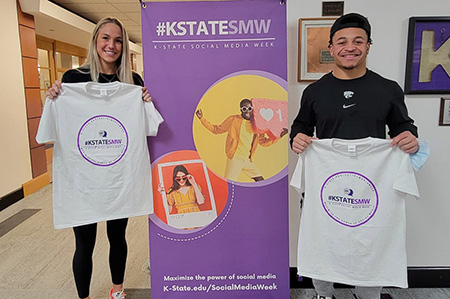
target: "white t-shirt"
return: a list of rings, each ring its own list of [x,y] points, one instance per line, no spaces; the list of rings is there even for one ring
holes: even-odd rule
[[[57,99],[46,101],[36,137],[37,143],[54,142],[53,165],[53,193],[54,225],[56,229],[77,226],[103,221],[153,213],[153,197],[151,183],[151,168],[146,136],[155,136],[163,119],[152,103],[142,101],[142,87],[118,82],[106,83],[86,82],[88,83],[64,83]]]
[[[405,196],[409,194],[418,197],[419,194],[413,169],[409,156],[396,146],[392,148],[389,140],[367,138],[356,140],[324,139],[314,141],[300,157],[291,180],[291,185],[306,193],[301,215],[298,250],[298,274],[304,276],[327,281],[359,286],[386,286],[407,287],[406,235]]]

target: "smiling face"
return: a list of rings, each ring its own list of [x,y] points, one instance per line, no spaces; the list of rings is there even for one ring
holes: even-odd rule
[[[98,35],[96,41],[96,48],[98,56],[100,63],[100,72],[104,73],[111,74],[115,73],[117,60],[121,57],[122,51],[123,40],[122,31],[120,27],[116,24],[112,23],[108,23],[99,28]]]
[[[178,183],[180,187],[184,187],[182,186],[186,185],[187,179],[187,177],[186,173],[179,171],[176,174],[175,179],[177,183]]]
[[[251,119],[253,115],[253,108],[251,102],[249,101],[250,102],[245,102],[241,103],[240,108],[241,112],[241,116],[246,120],[251,120]]]
[[[351,27],[349,28],[341,29],[335,33],[332,39],[332,43],[329,47],[330,53],[334,58],[335,64],[334,76],[346,79],[359,77],[365,74],[366,70],[366,60],[370,47],[367,34],[363,29]]]

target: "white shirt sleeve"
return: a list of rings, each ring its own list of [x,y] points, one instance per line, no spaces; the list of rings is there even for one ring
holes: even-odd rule
[[[420,196],[416,180],[414,171],[413,166],[410,159],[409,154],[405,154],[403,158],[397,175],[395,179],[393,188],[398,191],[412,195],[419,199]]]
[[[38,129],[36,136],[36,141],[40,144],[48,142],[55,142],[57,137],[56,122],[56,100],[52,100],[47,97],[41,117]]]
[[[149,136],[156,136],[158,132],[159,125],[164,121],[162,117],[158,111],[157,111],[152,102],[145,102],[144,104],[146,128],[146,135]]]

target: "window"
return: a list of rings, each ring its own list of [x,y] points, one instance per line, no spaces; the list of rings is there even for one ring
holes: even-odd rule
[[[81,58],[80,57],[65,53],[56,52],[55,55],[56,66],[57,80],[61,80],[63,75],[67,70],[79,67]]]
[[[54,73],[52,67],[53,46],[51,42],[41,40],[37,40],[38,60],[38,66],[40,89],[40,94],[42,105],[44,105],[45,101],[45,94],[49,87],[50,88],[53,83],[55,79]]]
[[[61,81],[64,72],[70,69],[79,67],[85,61],[87,54],[87,50],[73,45],[50,39],[37,35],[36,39],[38,51],[38,67],[40,86],[40,92],[42,104],[45,104],[45,93],[52,85],[56,79]]]

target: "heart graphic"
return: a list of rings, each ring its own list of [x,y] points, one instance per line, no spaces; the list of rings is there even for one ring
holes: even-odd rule
[[[266,121],[270,121],[273,118],[274,114],[272,109],[270,108],[264,109],[266,108],[261,108],[259,112],[260,112],[260,114]]]
[[[288,127],[287,101],[279,100],[268,99],[258,98],[251,98],[252,104],[254,110],[253,117],[254,124],[253,124],[255,132],[259,134],[267,134],[271,140],[275,140],[279,138],[284,129]]]

